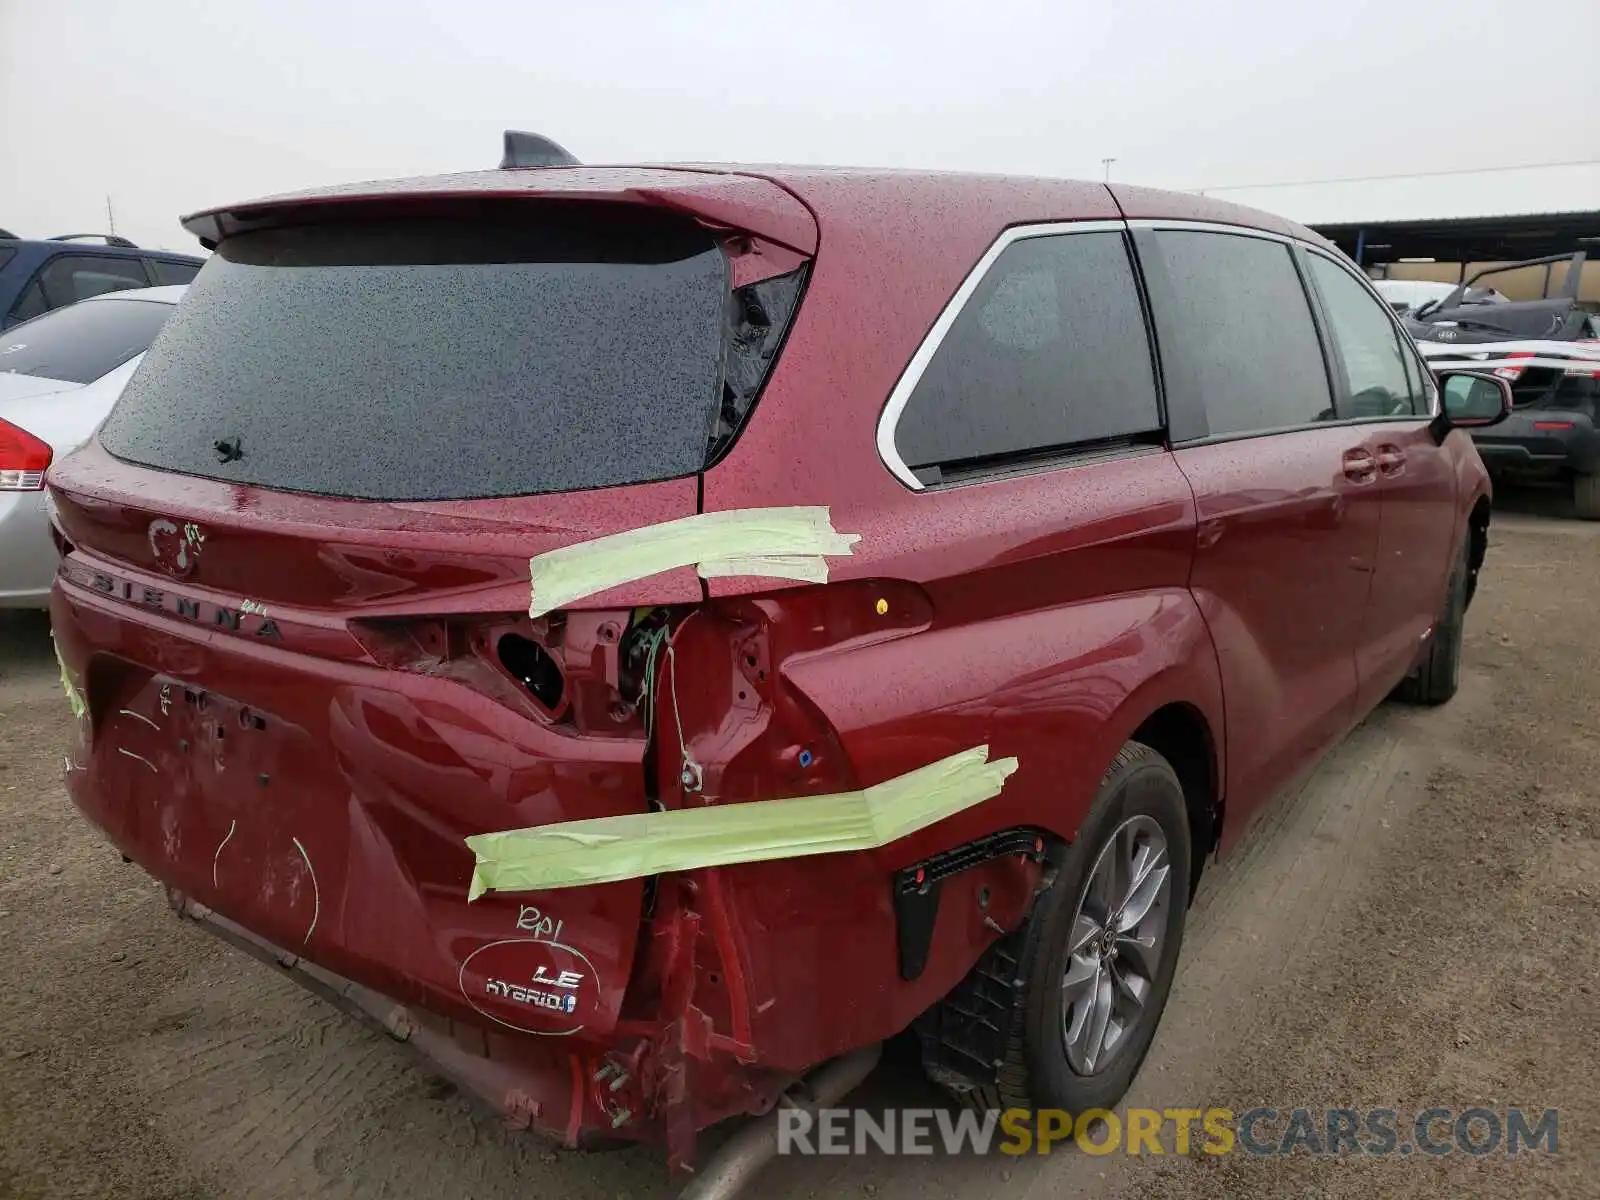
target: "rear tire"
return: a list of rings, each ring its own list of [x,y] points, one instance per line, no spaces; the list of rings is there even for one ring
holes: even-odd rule
[[[1468,597],[1469,545],[1464,545],[1457,556],[1448,585],[1444,610],[1431,635],[1428,646],[1417,668],[1397,689],[1396,698],[1407,703],[1435,706],[1445,703],[1455,695],[1459,685],[1459,669],[1464,637],[1464,621]]]
[[[1076,1115],[1093,1108],[1111,1108],[1122,1098],[1142,1064],[1166,1004],[1180,950],[1189,895],[1191,839],[1184,793],[1175,771],[1162,755],[1142,743],[1128,742],[1108,769],[1076,841],[1066,850],[1058,876],[1025,924],[1018,974],[1023,982],[1019,1009],[997,1084],[963,1093],[968,1104],[981,1109],[1061,1109]]]
[[[1600,474],[1594,475],[1575,475],[1573,482],[1574,513],[1581,519],[1590,520],[1600,520]]]

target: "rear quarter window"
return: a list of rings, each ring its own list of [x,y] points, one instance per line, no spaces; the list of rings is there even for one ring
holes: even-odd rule
[[[1129,254],[1122,233],[1087,232],[1022,238],[1008,246],[993,263],[948,330],[910,394],[895,428],[895,450],[912,470],[1042,454],[1156,429],[1161,423],[1150,352]]]
[[[7,318],[8,323],[27,321],[50,310],[45,298],[41,282],[36,277],[20,294]]]

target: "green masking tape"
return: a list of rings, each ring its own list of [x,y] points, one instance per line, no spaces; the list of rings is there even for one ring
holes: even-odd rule
[[[531,589],[529,615],[536,618],[580,599],[628,582],[694,564],[702,577],[761,576],[826,583],[829,570],[824,556],[848,556],[859,535],[835,532],[826,506],[796,506],[705,513],[586,541],[530,558]]]
[[[868,788],[846,793],[719,805],[591,819],[471,836],[465,841],[477,858],[468,895],[472,901],[487,891],[536,891],[592,885],[677,871],[878,848],[996,796],[1018,764],[1016,757],[988,761],[988,746],[977,746]]]
[[[84,699],[72,680],[70,672],[52,633],[51,638],[60,673],[60,681],[68,703],[75,718],[82,718],[87,711]]]

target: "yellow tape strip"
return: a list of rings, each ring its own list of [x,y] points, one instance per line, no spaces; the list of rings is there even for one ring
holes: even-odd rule
[[[51,638],[60,673],[60,681],[70,708],[75,718],[82,718],[86,712],[86,704],[80,692],[72,680],[70,672],[52,633]]]
[[[684,566],[697,565],[700,576],[707,578],[746,574],[824,583],[829,575],[824,555],[848,556],[859,535],[835,532],[825,505],[738,510],[701,514],[583,542],[535,556],[530,561],[531,590],[529,615],[536,618],[577,600],[625,583]]]
[[[468,837],[465,841],[476,857],[468,900],[490,891],[535,891],[592,885],[676,871],[879,848],[998,795],[1019,761],[1014,757],[988,761],[988,746],[977,746],[868,788],[846,793],[722,805],[576,821]]]

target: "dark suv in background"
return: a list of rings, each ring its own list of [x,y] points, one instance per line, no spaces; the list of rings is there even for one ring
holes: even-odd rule
[[[94,296],[121,289],[189,283],[203,264],[204,259],[165,251],[146,250],[117,235],[71,234],[40,240],[22,239],[0,228],[0,328],[7,328],[46,312]]]
[[[1577,517],[1600,521],[1600,315],[1586,309],[1580,299],[1587,251],[1571,252],[1479,270],[1443,299],[1416,308],[1403,322],[1433,370],[1486,370],[1512,384],[1515,408],[1508,421],[1473,434],[1480,454],[1494,477],[1523,482],[1569,485]],[[1489,277],[1545,265],[1545,292],[1538,300],[1482,302],[1472,300],[1473,285]],[[1552,295],[1551,268],[1565,263],[1562,285]]]

